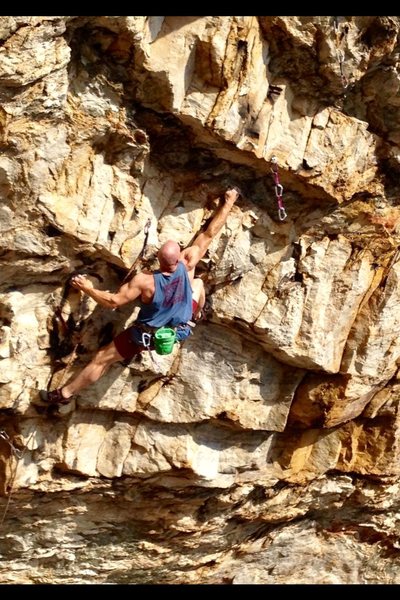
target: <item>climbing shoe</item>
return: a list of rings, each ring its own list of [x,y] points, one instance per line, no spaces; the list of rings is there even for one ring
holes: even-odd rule
[[[64,398],[61,393],[61,388],[59,388],[49,392],[45,390],[39,390],[39,394],[41,401],[48,405],[56,406],[59,405],[65,405],[70,403],[73,399],[72,397],[68,398]]]

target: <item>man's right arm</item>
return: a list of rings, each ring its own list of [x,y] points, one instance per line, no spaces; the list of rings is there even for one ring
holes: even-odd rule
[[[80,290],[89,296],[102,306],[106,308],[114,309],[124,305],[138,298],[141,294],[145,286],[144,273],[140,273],[131,280],[120,288],[115,294],[107,291],[97,290],[93,285],[89,279],[82,275],[78,275],[72,278],[71,283],[73,287]]]
[[[238,188],[233,187],[226,190],[224,197],[224,202],[220,207],[205,231],[200,233],[196,238],[191,246],[185,249],[181,253],[181,259],[185,264],[190,275],[194,275],[194,269],[197,264],[205,254],[211,243],[226,222],[230,211],[240,194]]]

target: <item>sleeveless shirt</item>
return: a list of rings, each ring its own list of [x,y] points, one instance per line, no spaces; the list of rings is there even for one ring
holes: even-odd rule
[[[174,326],[187,323],[192,318],[192,291],[190,282],[185,265],[180,261],[176,269],[173,273],[166,275],[158,270],[154,272],[155,291],[153,299],[150,304],[141,304],[141,306],[136,322],[153,327]]]

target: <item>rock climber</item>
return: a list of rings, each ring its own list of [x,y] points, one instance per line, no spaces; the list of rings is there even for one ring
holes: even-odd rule
[[[121,333],[109,344],[99,349],[91,362],[65,385],[52,391],[40,390],[39,395],[42,402],[54,406],[68,404],[78,392],[97,381],[109,368],[113,363],[131,359],[146,349],[143,333],[151,333],[162,327],[167,326],[175,328],[177,341],[182,341],[190,335],[191,331],[188,321],[198,318],[205,303],[205,293],[203,281],[199,278],[194,278],[196,265],[205,254],[211,242],[219,232],[225,223],[232,207],[240,195],[240,189],[231,186],[225,192],[223,201],[205,231],[198,235],[191,246],[181,251],[179,244],[171,240],[164,243],[158,251],[159,270],[152,272],[140,272],[115,293],[96,289],[88,278],[83,275],[77,275],[72,278],[71,285],[89,296],[102,306],[111,309],[115,309],[139,298],[141,307],[135,322]]]

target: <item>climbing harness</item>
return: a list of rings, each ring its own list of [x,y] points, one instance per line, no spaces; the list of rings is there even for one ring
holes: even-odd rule
[[[271,159],[272,166],[271,169],[273,176],[275,184],[275,194],[277,199],[278,209],[278,215],[280,220],[283,221],[287,216],[287,214],[283,204],[283,187],[280,182],[276,156],[272,156]]]
[[[147,245],[148,241],[149,232],[151,224],[151,220],[149,217],[144,228],[144,234],[145,234],[142,248],[138,256],[130,268],[128,272],[125,276],[123,280],[121,285],[125,283],[129,280],[137,265],[139,261],[143,259]]]

